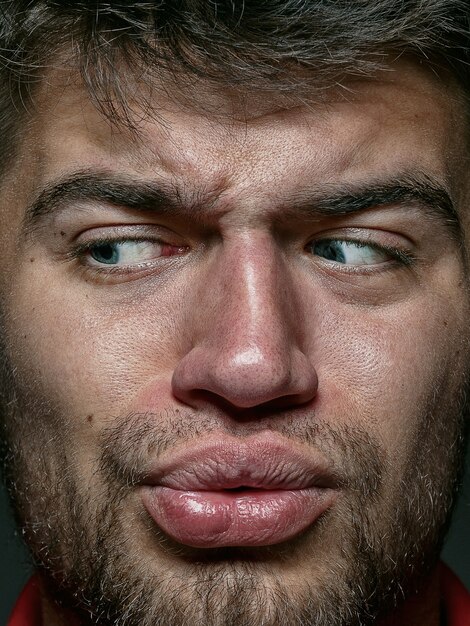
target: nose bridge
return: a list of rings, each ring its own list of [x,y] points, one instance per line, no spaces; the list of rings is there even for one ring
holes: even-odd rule
[[[185,401],[203,391],[208,391],[241,408],[253,407],[263,403],[287,397],[306,401],[316,389],[316,375],[307,358],[299,349],[295,340],[295,314],[291,303],[288,267],[270,234],[250,232],[238,235],[222,244],[212,260],[197,303],[200,313],[195,331],[193,348],[182,359],[174,372],[173,385],[175,394]]]
[[[285,350],[289,342],[288,337],[291,326],[287,313],[286,272],[273,243],[267,235],[260,234],[254,237],[246,236],[228,245],[217,268],[217,306],[212,309],[214,313],[213,328],[215,332],[211,337],[224,351],[227,356],[231,355],[234,364],[253,364],[262,365],[267,358],[271,362],[278,352]]]

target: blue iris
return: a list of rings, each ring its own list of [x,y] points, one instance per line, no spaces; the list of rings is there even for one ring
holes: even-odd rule
[[[97,245],[93,246],[90,250],[90,254],[93,259],[100,263],[109,264],[118,264],[120,256],[118,246],[118,244],[110,243],[104,243]]]
[[[343,245],[343,241],[331,240],[321,240],[313,244],[313,253],[318,256],[322,257],[328,260],[344,264],[346,263],[346,258],[344,252]]]

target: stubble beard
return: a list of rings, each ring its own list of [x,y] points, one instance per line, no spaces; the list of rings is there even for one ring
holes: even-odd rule
[[[444,377],[418,421],[399,480],[387,494],[382,490],[389,468],[377,442],[359,428],[334,428],[316,422],[314,415],[274,422],[271,427],[297,442],[314,446],[338,460],[342,494],[334,507],[301,536],[285,544],[254,549],[191,550],[174,543],[159,530],[135,501],[136,469],[150,449],[157,453],[182,440],[181,432],[189,440],[211,430],[211,424],[198,416],[164,415],[131,415],[115,420],[115,426],[102,433],[95,488],[88,493],[78,475],[73,460],[73,441],[60,411],[37,389],[25,388],[10,369],[5,368],[2,382],[4,403],[5,474],[20,524],[51,597],[81,617],[81,623],[105,626],[246,626],[255,624],[265,626],[364,626],[374,623],[423,586],[438,557],[462,471],[467,404],[468,376],[451,389]],[[286,573],[301,559],[295,585]]]

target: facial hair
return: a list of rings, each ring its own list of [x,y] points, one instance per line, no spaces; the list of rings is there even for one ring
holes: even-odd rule
[[[390,463],[376,439],[358,427],[335,427],[318,420],[313,412],[296,418],[288,414],[269,420],[269,427],[295,442],[319,449],[332,463],[343,495],[310,529],[285,544],[255,548],[225,548],[202,551],[181,546],[165,535],[136,503],[135,487],[147,463],[173,447],[222,428],[215,417],[169,409],[159,414],[127,415],[111,420],[113,425],[101,433],[93,486],[83,484],[75,456],[72,424],[38,384],[25,383],[5,361],[2,376],[4,463],[5,476],[22,530],[50,596],[80,617],[80,623],[107,626],[186,626],[193,623],[208,626],[278,626],[366,626],[374,623],[423,587],[438,557],[462,471],[467,404],[468,376],[451,385],[444,374],[415,423],[399,480],[389,486]],[[289,573],[301,561],[304,580],[293,579]],[[237,436],[251,434],[248,427]],[[250,428],[261,429],[260,422]]]

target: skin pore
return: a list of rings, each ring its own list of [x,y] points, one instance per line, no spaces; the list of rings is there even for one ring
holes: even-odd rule
[[[77,87],[45,86],[17,159],[3,181],[1,199],[2,293],[4,422],[10,448],[12,490],[27,539],[43,574],[46,624],[92,623],[134,626],[201,624],[209,626],[273,625],[352,626],[369,623],[438,626],[440,614],[436,560],[452,500],[462,451],[463,398],[468,385],[468,297],[462,241],[468,228],[466,162],[462,110],[455,92],[409,62],[400,62],[380,81],[355,85],[350,99],[333,98],[321,104],[281,108],[273,101],[246,100],[247,118],[230,95],[203,93],[221,111],[218,117],[172,101],[161,91],[155,104],[159,119],[141,119],[139,137],[108,124]],[[196,548],[179,543],[153,521],[141,502],[145,481],[153,465],[210,438],[245,442],[266,433],[314,460],[321,458],[336,481],[331,504],[318,521],[287,542],[257,547]]]

